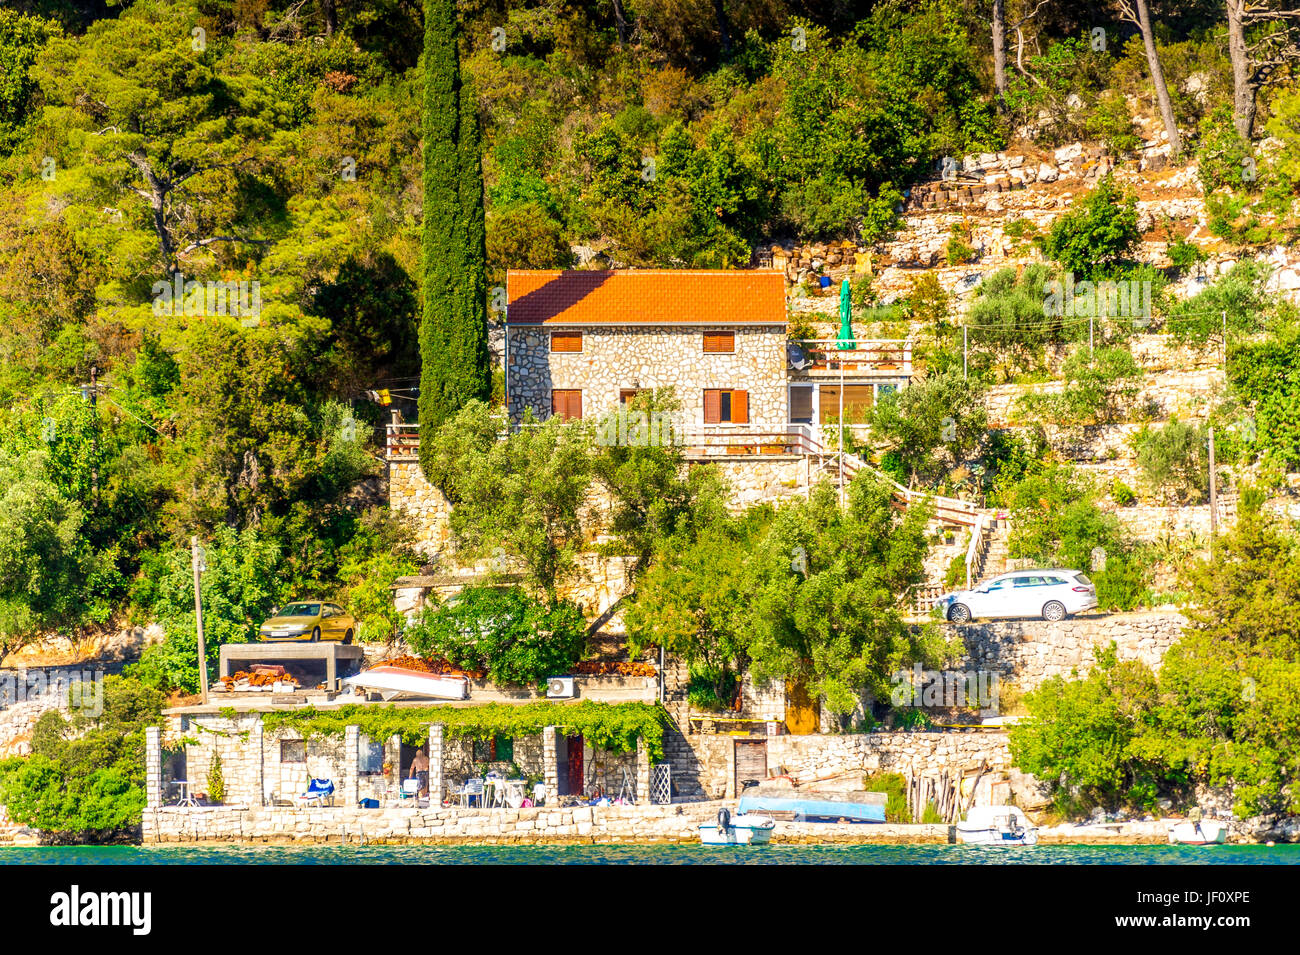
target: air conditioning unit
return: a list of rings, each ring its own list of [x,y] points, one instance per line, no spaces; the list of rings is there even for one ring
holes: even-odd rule
[[[571,698],[575,696],[574,677],[552,677],[547,679],[547,699],[553,699]]]

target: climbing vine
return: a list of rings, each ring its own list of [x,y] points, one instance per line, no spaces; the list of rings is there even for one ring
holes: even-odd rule
[[[642,703],[607,703],[588,701],[572,704],[538,702],[518,705],[491,703],[473,707],[436,706],[418,707],[380,707],[350,704],[331,710],[305,709],[266,713],[262,719],[267,732],[291,728],[306,737],[342,736],[347,725],[356,725],[369,739],[385,739],[398,734],[408,745],[422,745],[428,738],[428,723],[442,724],[449,739],[487,739],[493,737],[517,737],[540,734],[545,726],[555,726],[561,735],[581,735],[593,746],[618,752],[635,752],[638,737],[644,739],[651,760],[664,759],[663,734],[668,715],[659,705]]]

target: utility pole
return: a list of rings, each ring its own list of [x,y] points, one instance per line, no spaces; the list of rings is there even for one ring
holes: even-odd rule
[[[201,701],[205,705],[208,701],[208,680],[201,597],[201,573],[206,570],[205,553],[198,543],[196,536],[192,536],[191,541],[196,621],[198,661]]]
[[[839,356],[840,381],[839,391],[839,415],[838,422],[839,440],[838,445],[839,467],[839,506],[842,511],[845,503],[844,486],[844,469],[845,465],[844,456],[844,383],[843,354]]]
[[[969,351],[968,340],[968,326],[963,323],[963,376],[964,380],[968,378],[968,355]]]
[[[1217,534],[1217,486],[1215,460],[1214,430],[1212,426],[1208,433],[1209,496],[1210,512],[1210,527],[1211,539],[1213,540]]]

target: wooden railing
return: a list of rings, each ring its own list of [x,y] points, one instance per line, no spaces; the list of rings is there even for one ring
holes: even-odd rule
[[[392,459],[396,457],[412,457],[417,455],[419,446],[419,425],[415,423],[389,423],[386,427],[386,433],[385,452],[388,459]]]
[[[915,616],[924,617],[928,616],[937,602],[947,591],[942,584],[923,583],[914,585],[906,591],[901,602],[905,610],[910,609]]]

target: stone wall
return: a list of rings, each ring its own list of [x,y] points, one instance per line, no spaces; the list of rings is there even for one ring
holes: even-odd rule
[[[1179,613],[1132,613],[1079,617],[1055,623],[1037,620],[1008,620],[944,626],[965,642],[968,656],[957,668],[962,671],[984,669],[998,671],[1001,679],[1012,680],[1022,692],[1029,692],[1051,676],[1069,677],[1076,668],[1081,676],[1092,667],[1094,648],[1105,648],[1114,640],[1120,660],[1138,660],[1153,668],[1159,667],[1168,648],[1179,639],[1188,620]]]
[[[715,821],[721,803],[703,802],[692,805],[503,809],[484,810],[391,808],[376,811],[352,808],[264,809],[226,807],[185,810],[171,808],[144,811],[144,844],[192,843],[343,844],[488,844],[699,843],[698,825]],[[942,825],[869,825],[781,822],[773,835],[774,843],[949,843],[949,827]]]
[[[1201,418],[1208,412],[1210,399],[1224,388],[1222,369],[1202,368],[1175,372],[1171,371],[1147,375],[1130,406],[1135,409],[1149,406],[1163,417],[1177,417],[1183,420]],[[1060,380],[1041,384],[1023,385],[997,385],[990,388],[986,397],[986,405],[991,426],[997,427],[1027,423],[1016,407],[1018,399],[1027,394],[1059,394],[1065,385]]]
[[[801,784],[846,775],[851,788],[861,782],[858,777],[878,773],[900,773],[904,775],[922,775],[974,768],[984,764],[991,770],[1001,772],[1011,769],[1006,733],[999,731],[962,733],[891,732],[860,734],[826,734],[766,737],[768,775],[788,774]],[[722,735],[693,735],[685,738],[690,750],[668,749],[674,780],[697,782],[700,794],[709,799],[735,799],[735,737]]]
[[[388,464],[389,480],[389,506],[394,513],[405,520],[415,534],[415,547],[421,553],[431,556],[448,548],[450,543],[449,515],[450,505],[440,491],[427,481],[415,457],[391,459]]]
[[[694,459],[692,465],[707,463],[715,466],[730,488],[729,508],[738,513],[757,503],[774,502],[784,498],[807,495],[809,482],[815,483],[825,475],[812,471],[809,459],[795,456],[756,456],[744,455]]]
[[[29,755],[31,751],[31,734],[38,720],[46,711],[57,710],[66,714],[69,710],[69,691],[72,683],[81,683],[90,696],[83,697],[85,705],[93,706],[94,696],[106,672],[101,666],[80,666],[40,667],[0,669],[0,758],[19,755]]]
[[[619,407],[619,390],[673,388],[681,405],[679,423],[688,433],[706,430],[703,418],[703,390],[713,387],[748,391],[749,424],[739,430],[783,430],[788,419],[786,385],[788,363],[784,325],[735,326],[735,353],[703,353],[703,329],[671,326],[617,327],[583,326],[583,351],[568,353],[550,352],[550,327],[513,327],[509,329],[508,408],[511,421],[518,423],[527,407],[541,420],[550,417],[552,389],[581,389],[583,418],[597,418]]]

